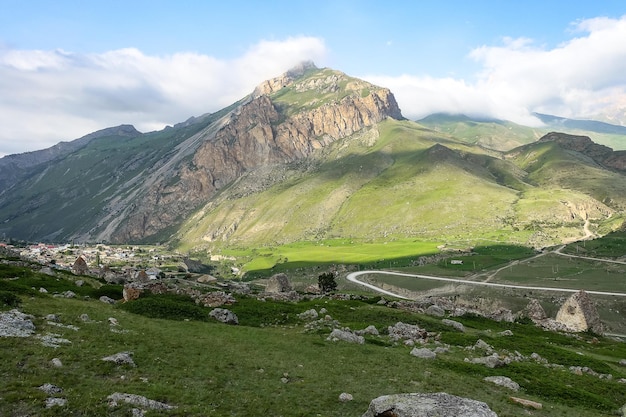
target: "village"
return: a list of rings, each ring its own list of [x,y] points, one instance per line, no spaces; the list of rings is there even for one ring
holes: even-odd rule
[[[205,282],[216,279],[208,274],[212,267],[190,259],[186,256],[168,251],[166,247],[156,246],[112,246],[103,244],[91,245],[37,243],[21,248],[13,247],[5,244],[1,245],[19,252],[20,257],[41,264],[44,268],[69,271],[77,275],[86,275],[102,278],[109,284],[120,284],[128,282],[144,282],[166,278],[187,277],[193,276]]]

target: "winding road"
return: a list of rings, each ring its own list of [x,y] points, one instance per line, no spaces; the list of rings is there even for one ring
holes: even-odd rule
[[[391,291],[385,290],[367,282],[360,281],[358,277],[362,275],[371,274],[379,274],[409,277],[420,279],[434,280],[467,285],[478,285],[494,287],[533,290],[563,292],[569,292],[574,293],[580,291],[577,289],[564,288],[544,287],[526,286],[511,284],[506,284],[489,282],[499,271],[508,267],[519,263],[521,261],[512,261],[512,262],[490,274],[485,281],[474,281],[463,279],[452,278],[418,274],[413,274],[389,271],[373,270],[360,271],[349,273],[346,277],[349,281],[368,288],[380,293],[402,299],[410,299],[402,295]],[[613,263],[626,264],[626,262],[587,257],[565,254],[561,252],[564,246],[562,246],[555,250],[550,252],[543,252],[530,259],[550,253],[554,253],[563,256]],[[595,291],[590,291],[584,290],[589,294],[626,297],[626,293]]]

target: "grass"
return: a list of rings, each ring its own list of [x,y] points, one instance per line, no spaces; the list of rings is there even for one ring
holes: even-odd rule
[[[165,412],[149,412],[152,416],[261,415],[306,416],[329,415],[360,415],[366,410],[370,400],[380,395],[403,392],[445,392],[484,401],[500,416],[517,416],[524,411],[508,400],[510,392],[482,381],[483,376],[508,375],[523,387],[516,395],[542,402],[545,408],[532,414],[538,416],[581,416],[592,417],[609,415],[626,401],[626,393],[617,379],[626,377],[626,371],[616,363],[626,356],[626,345],[604,338],[594,341],[591,334],[574,338],[540,330],[531,325],[495,322],[476,316],[455,317],[467,328],[463,334],[444,325],[437,318],[378,305],[376,296],[343,301],[326,297],[296,303],[267,301],[241,296],[230,308],[239,316],[240,326],[228,326],[207,318],[209,309],[197,306],[184,296],[142,296],[139,300],[119,305],[109,305],[92,298],[64,299],[26,291],[28,283],[39,276],[17,268],[10,274],[22,276],[8,281],[17,284],[6,291],[20,298],[20,310],[33,315],[37,334],[56,333],[72,342],[56,349],[42,346],[37,338],[0,338],[0,415],[77,416],[100,415],[124,416],[129,414],[131,405],[108,408],[106,397],[114,392],[132,393],[176,405],[176,409]],[[480,337],[502,353],[515,348],[526,356],[535,351],[552,363],[568,366],[587,366],[598,372],[613,373],[613,380],[571,374],[567,369],[547,368],[531,360],[513,363],[503,368],[493,369],[464,362],[465,357],[481,355],[464,348],[474,344]],[[441,342],[450,344],[450,350],[433,361],[419,360],[409,355],[410,347],[389,342],[385,335],[387,327],[399,321],[415,324],[441,336]],[[358,329],[374,324],[382,336],[368,336],[365,345],[327,342],[326,336],[331,329],[309,332],[297,315],[311,308],[323,309],[343,326]],[[45,383],[53,383],[65,390],[58,396],[68,399],[67,407],[44,408],[46,395],[36,388]],[[122,351],[132,351],[136,367],[102,362],[100,358]],[[57,314],[64,325],[78,325],[79,330],[50,325],[44,318],[49,313]],[[58,290],[75,287],[74,281],[60,277],[56,284]],[[354,401],[342,403],[337,398],[342,391],[352,393]],[[119,323],[118,332],[111,332],[108,317],[114,317]],[[63,368],[50,366],[51,358],[60,358]],[[499,332],[508,329],[514,336],[499,336]],[[79,320],[81,314],[89,314],[90,322]]]

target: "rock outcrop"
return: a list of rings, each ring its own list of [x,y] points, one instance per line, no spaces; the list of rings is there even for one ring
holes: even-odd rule
[[[433,416],[442,417],[497,417],[497,414],[490,409],[488,405],[482,402],[452,395],[445,393],[437,393],[427,394],[414,393],[410,394],[399,394],[382,396],[372,400],[368,409],[361,417],[429,417]]]

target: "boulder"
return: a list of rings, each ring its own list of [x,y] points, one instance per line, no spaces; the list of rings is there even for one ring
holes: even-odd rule
[[[496,385],[505,387],[512,390],[516,392],[518,391],[520,387],[518,383],[515,382],[509,378],[504,376],[490,376],[484,378],[484,381],[490,382]]]
[[[439,305],[433,304],[426,309],[425,313],[432,316],[439,317],[443,317],[445,314],[445,310],[441,307]]]
[[[35,333],[35,326],[32,321],[33,317],[23,313],[15,309],[0,313],[0,337],[28,337]]]
[[[409,340],[418,341],[427,338],[427,331],[423,329],[416,325],[407,324],[402,322],[398,322],[393,326],[388,326],[388,333],[390,338],[394,341],[405,340]]]
[[[368,409],[361,417],[381,417],[385,416],[404,417],[456,417],[460,416],[467,417],[497,417],[497,414],[491,410],[487,404],[474,400],[460,397],[444,393],[412,393],[408,394],[398,394],[381,396],[371,401]]]
[[[298,314],[299,318],[303,320],[316,320],[319,316],[318,312],[314,309],[310,309]]]
[[[465,332],[465,329],[463,324],[459,322],[453,320],[447,319],[443,319],[442,322],[443,325],[449,326],[460,332]]]
[[[116,407],[120,402],[124,402],[136,406],[153,410],[168,410],[176,408],[176,406],[172,406],[164,403],[149,399],[140,395],[123,393],[115,393],[107,396],[109,407]]]
[[[136,365],[132,358],[133,352],[121,352],[116,354],[102,358],[101,361],[113,362],[119,365],[126,364],[135,367]]]
[[[238,317],[231,311],[227,309],[215,308],[209,314],[209,316],[223,323],[234,325],[238,325]]]
[[[433,351],[427,348],[413,348],[410,353],[413,356],[423,359],[432,359],[436,358],[436,353]]]
[[[344,392],[339,395],[339,401],[344,402],[348,402],[353,400],[353,396],[351,394],[347,393]]]
[[[269,278],[265,291],[272,293],[281,293],[293,291],[293,288],[286,274],[282,273],[278,273],[280,274],[276,274]]]
[[[102,295],[104,296],[99,297],[99,301],[108,304],[115,304],[116,302],[115,300],[107,296]]]
[[[364,337],[355,334],[350,331],[346,330],[337,329],[333,329],[331,333],[328,337],[327,340],[335,342],[336,341],[343,341],[351,343],[364,344]]]
[[[510,397],[510,400],[515,403],[519,404],[527,408],[533,408],[539,410],[543,409],[542,408],[542,404],[531,400],[515,397]]]

